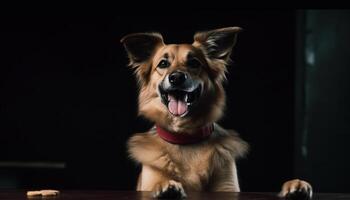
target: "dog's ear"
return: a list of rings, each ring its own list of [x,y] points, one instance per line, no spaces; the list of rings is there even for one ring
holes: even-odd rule
[[[163,39],[161,34],[157,33],[135,33],[127,35],[121,39],[121,42],[124,46],[128,54],[129,60],[129,65],[133,67],[137,71],[135,71],[139,81],[143,83],[148,81],[149,76],[151,69],[149,61],[158,48],[164,45]]]
[[[132,65],[136,63],[140,63],[144,62],[150,58],[158,47],[162,45],[164,45],[162,36],[158,33],[133,33],[135,34],[130,34],[123,37],[121,40],[128,54],[130,60],[130,64]]]
[[[237,35],[241,30],[242,32],[242,28],[238,27],[227,27],[229,28],[224,28],[203,32],[199,32],[194,35],[194,41],[193,46],[195,46],[203,49],[207,55],[209,59],[218,59],[227,62],[229,59],[232,49],[236,42]]]

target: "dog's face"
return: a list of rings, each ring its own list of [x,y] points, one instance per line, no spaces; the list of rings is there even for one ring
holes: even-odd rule
[[[160,125],[170,130],[175,131],[191,130],[215,121],[221,117],[225,102],[225,96],[222,83],[225,77],[226,65],[229,60],[232,49],[235,43],[237,34],[241,29],[237,27],[232,27],[203,32],[195,33],[193,44],[172,44],[168,45],[164,44],[162,36],[157,33],[140,33],[127,35],[121,40],[129,54],[130,64],[134,68],[140,85],[139,104],[139,110],[140,114]]]

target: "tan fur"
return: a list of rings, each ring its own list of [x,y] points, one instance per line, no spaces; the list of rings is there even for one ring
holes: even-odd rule
[[[286,181],[282,186],[282,188],[279,194],[280,197],[284,197],[289,194],[291,194],[297,191],[303,191],[307,192],[310,199],[311,199],[313,194],[312,187],[308,182],[302,180],[296,179],[292,179],[294,180]]]
[[[191,45],[184,44],[180,45],[169,45],[161,47],[157,50],[153,59],[148,64],[152,65],[151,70],[150,81],[147,85],[143,84],[142,85],[139,96],[139,113],[144,116],[162,126],[167,127],[171,130],[177,132],[190,132],[198,128],[211,121],[216,121],[221,117],[225,102],[225,94],[222,85],[211,81],[208,75],[211,66],[207,65],[207,69],[203,69],[199,72],[194,72],[194,77],[206,81],[205,88],[207,91],[201,102],[204,105],[200,106],[202,109],[197,111],[192,118],[184,119],[173,118],[161,102],[156,91],[156,88],[160,81],[168,74],[178,69],[189,71],[185,68],[184,63],[188,52],[194,52],[198,54],[198,58],[204,63],[207,63],[202,52]],[[161,57],[161,56],[167,53],[173,62],[172,66],[167,71],[161,70],[161,73],[155,69]],[[222,80],[216,80],[219,82]]]
[[[222,83],[225,79],[226,67],[230,60],[232,49],[236,41],[237,34],[241,29],[237,27],[230,27],[195,34],[193,44],[165,44],[161,35],[156,33],[142,33],[127,35],[122,40],[130,59],[130,65],[134,68],[140,88],[139,99],[139,114],[144,116],[158,125],[176,134],[192,134],[199,128],[214,122],[214,131],[206,141],[190,145],[176,145],[166,142],[157,135],[155,128],[143,133],[133,135],[128,142],[128,150],[131,158],[142,165],[142,171],[139,177],[137,187],[137,191],[153,191],[156,198],[171,187],[176,189],[182,197],[186,196],[185,191],[227,191],[236,192],[240,191],[237,174],[236,159],[245,155],[248,149],[248,144],[241,139],[235,131],[222,129],[216,122],[222,117],[225,107],[225,94]],[[203,85],[202,93],[197,105],[190,115],[185,117],[177,117],[170,114],[167,107],[162,103],[157,90],[159,84],[166,76],[176,70],[180,70],[189,74],[192,79],[199,80]],[[186,64],[189,54],[197,59],[201,64],[201,68],[190,68]],[[158,64],[165,56],[171,64],[166,68],[158,68]]]
[[[137,134],[130,139],[128,143],[129,148],[129,152],[132,158],[138,162],[142,163],[144,167],[142,173],[150,173],[152,170],[152,179],[173,180],[181,182],[185,190],[192,190],[199,191],[203,190],[216,191],[239,191],[239,186],[235,176],[233,178],[233,173],[236,169],[235,163],[234,159],[243,155],[247,152],[248,145],[237,136],[233,131],[229,132],[215,124],[215,131],[210,139],[200,144],[192,145],[173,145],[166,142],[157,136],[154,129],[146,133]],[[137,190],[154,190],[154,182],[148,183],[143,180]]]

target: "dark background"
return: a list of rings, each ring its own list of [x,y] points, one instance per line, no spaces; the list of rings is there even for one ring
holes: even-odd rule
[[[134,132],[145,131],[153,124],[137,116],[137,86],[132,70],[125,66],[128,61],[124,50],[119,41],[126,34],[135,32],[156,31],[162,33],[166,43],[191,43],[195,31],[231,26],[242,26],[245,31],[240,34],[232,58],[235,62],[229,69],[228,82],[225,86],[228,95],[226,115],[220,122],[224,127],[237,130],[252,147],[247,157],[238,161],[239,177],[242,191],[278,191],[285,180],[298,177],[308,179],[313,185],[316,192],[350,192],[346,180],[350,178],[348,154],[350,150],[348,143],[350,138],[349,79],[349,11],[243,10],[227,10],[207,10],[157,15],[147,13],[98,15],[72,16],[57,15],[41,16],[9,16],[1,18],[0,47],[1,58],[0,65],[0,104],[0,188],[28,188],[53,187],[59,189],[103,189],[130,190],[134,189],[139,168],[127,157],[125,142]]]

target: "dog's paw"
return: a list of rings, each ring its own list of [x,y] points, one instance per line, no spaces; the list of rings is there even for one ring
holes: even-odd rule
[[[283,184],[281,192],[279,194],[280,197],[284,197],[289,200],[310,200],[312,197],[312,193],[313,193],[311,185],[307,182],[302,180],[296,179],[285,182],[284,184]]]
[[[153,194],[154,197],[160,199],[181,199],[186,197],[186,195],[181,183],[171,180],[169,182],[161,184],[162,183],[157,184]]]

